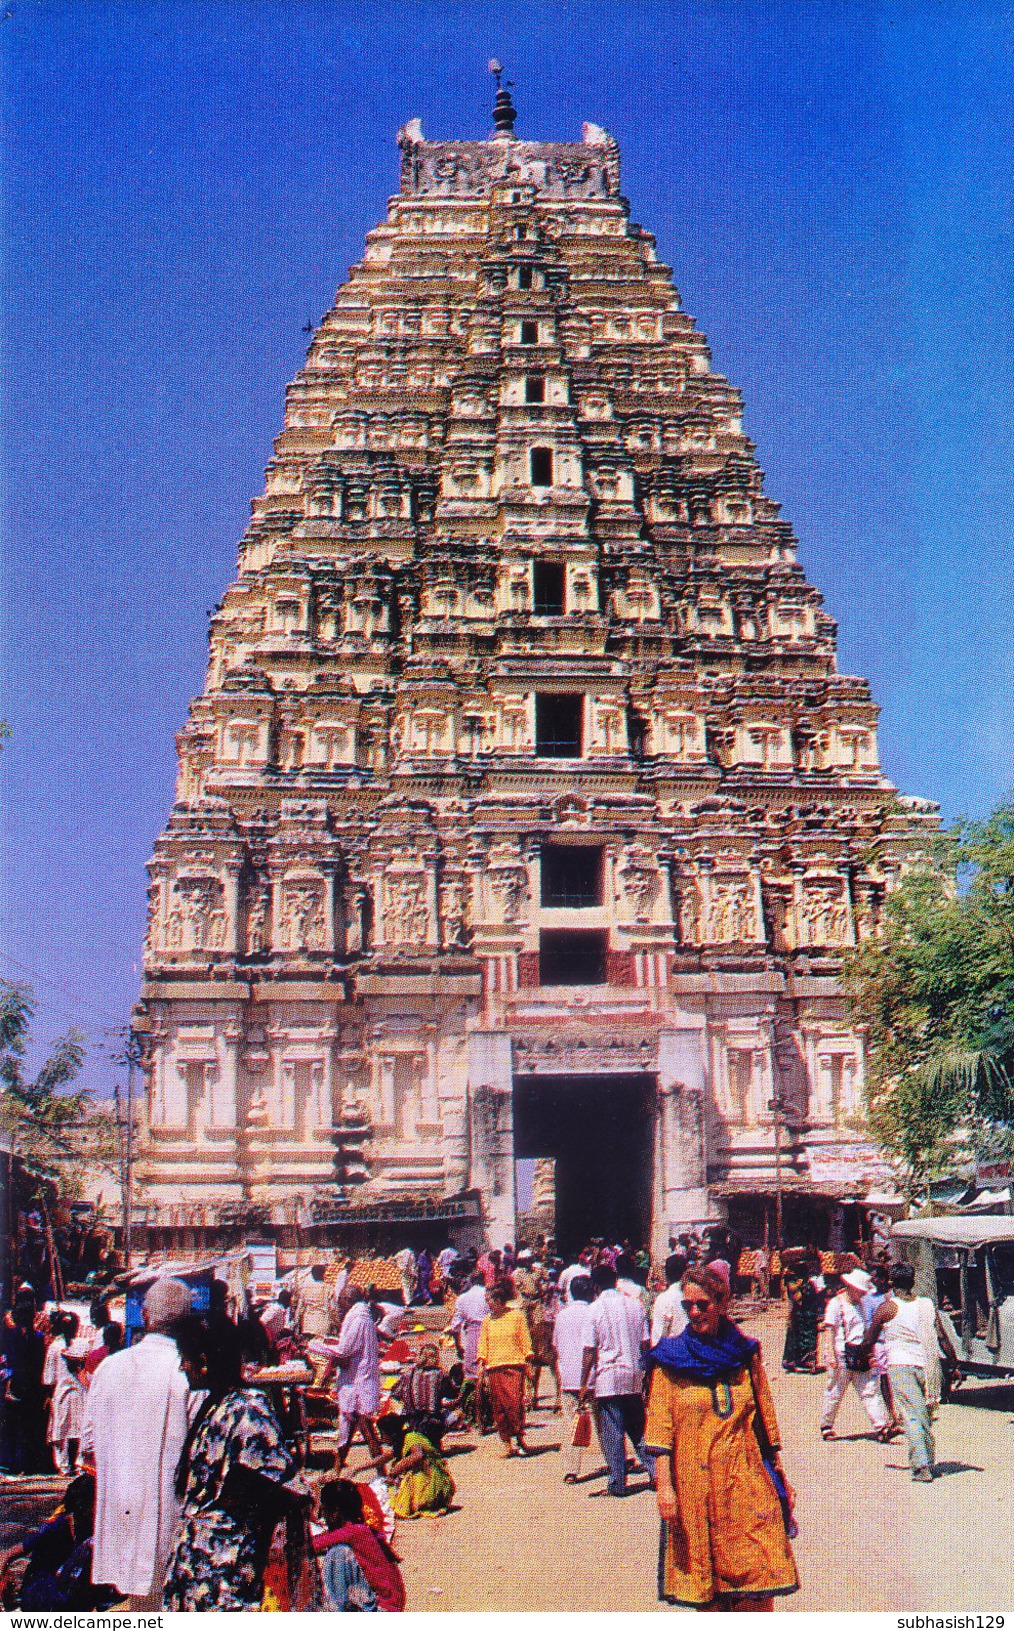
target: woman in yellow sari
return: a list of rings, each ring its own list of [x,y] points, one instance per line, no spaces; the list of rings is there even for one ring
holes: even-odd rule
[[[722,1276],[708,1267],[689,1270],[681,1282],[688,1327],[677,1337],[664,1339],[650,1352],[653,1364],[644,1447],[656,1456],[657,1498],[663,1526],[658,1593],[663,1600],[698,1609],[754,1611],[772,1608],[773,1598],[797,1591],[799,1582],[788,1539],[795,1529],[791,1514],[793,1498],[781,1467],[778,1426],[758,1343],[745,1335],[726,1317],[730,1291]]]
[[[455,1493],[455,1485],[443,1457],[425,1435],[407,1427],[404,1418],[387,1414],[378,1421],[378,1432],[389,1449],[392,1458],[387,1469],[388,1477],[399,1481],[391,1504],[396,1517],[406,1519],[421,1516],[435,1516],[447,1511]]]

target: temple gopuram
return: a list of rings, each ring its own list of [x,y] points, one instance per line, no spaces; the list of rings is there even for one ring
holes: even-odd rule
[[[877,764],[877,710],[865,680],[837,672],[834,623],[797,562],[794,534],[765,489],[736,389],[712,370],[707,346],[621,193],[618,145],[594,124],[574,143],[520,141],[508,92],[499,91],[490,140],[427,141],[416,119],[399,132],[401,187],[312,339],[239,551],[238,571],[211,623],[207,681],[180,734],[177,798],[151,862],[144,984],[135,1022],[144,1039],[147,1100],[140,1175],[153,1242],[245,1223],[283,1240],[360,1229],[376,1239],[515,1239],[519,1163],[539,1162],[541,1200],[567,1247],[593,1234],[644,1241],[659,1253],[680,1224],[722,1218],[757,1240],[781,1191],[788,1235],[825,1241],[835,1210],[883,1184],[882,1163],[862,1133],[863,1041],[848,1024],[837,976],[845,950],[876,931],[885,895],[935,825],[935,806],[898,795]]]

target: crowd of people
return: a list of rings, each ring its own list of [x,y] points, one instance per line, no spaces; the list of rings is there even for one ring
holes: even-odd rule
[[[191,1290],[178,1279],[156,1278],[143,1301],[144,1335],[128,1347],[102,1299],[91,1305],[88,1325],[58,1306],[40,1315],[31,1287],[20,1286],[3,1327],[4,1420],[0,1462],[13,1475],[51,1470],[71,1479],[56,1517],[0,1558],[0,1570],[24,1567],[19,1600],[24,1607],[96,1608],[126,1599],[135,1608],[239,1610],[262,1607],[398,1610],[406,1601],[394,1543],[396,1522],[447,1514],[457,1494],[443,1443],[449,1433],[496,1434],[505,1459],[529,1455],[528,1428],[547,1377],[546,1407],[562,1418],[561,1480],[571,1487],[584,1481],[587,1456],[597,1442],[612,1499],[651,1486],[661,1522],[659,1590],[665,1600],[690,1607],[764,1608],[799,1586],[792,1550],[794,1496],[781,1461],[778,1423],[758,1344],[730,1319],[738,1243],[717,1229],[674,1239],[660,1274],[645,1251],[596,1239],[566,1263],[551,1249],[402,1252],[397,1259],[401,1296],[354,1283],[347,1266],[306,1268],[261,1306],[230,1309],[220,1281],[204,1314],[195,1312]],[[830,1440],[845,1392],[853,1386],[878,1438],[905,1431],[915,1480],[933,1478],[932,1408],[940,1388],[939,1323],[929,1299],[914,1298],[911,1270],[847,1267],[834,1284],[812,1252],[782,1268],[790,1308],[782,1365],[826,1375],[819,1431]],[[261,1377],[295,1359],[312,1367],[313,1391],[333,1404],[332,1465],[326,1479],[307,1467],[308,1440]],[[357,1438],[365,1453],[352,1476],[346,1466]]]

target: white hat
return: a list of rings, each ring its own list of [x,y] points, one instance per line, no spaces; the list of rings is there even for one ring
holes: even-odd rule
[[[842,1282],[865,1295],[871,1293],[875,1290],[874,1283],[868,1273],[861,1269],[854,1269],[842,1275]]]

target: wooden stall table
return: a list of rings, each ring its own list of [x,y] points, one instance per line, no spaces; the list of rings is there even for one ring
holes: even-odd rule
[[[310,1455],[310,1423],[307,1399],[307,1393],[314,1379],[314,1369],[308,1361],[297,1359],[278,1365],[261,1367],[249,1374],[246,1380],[248,1385],[262,1389],[268,1394],[284,1438],[297,1449],[304,1465]]]

